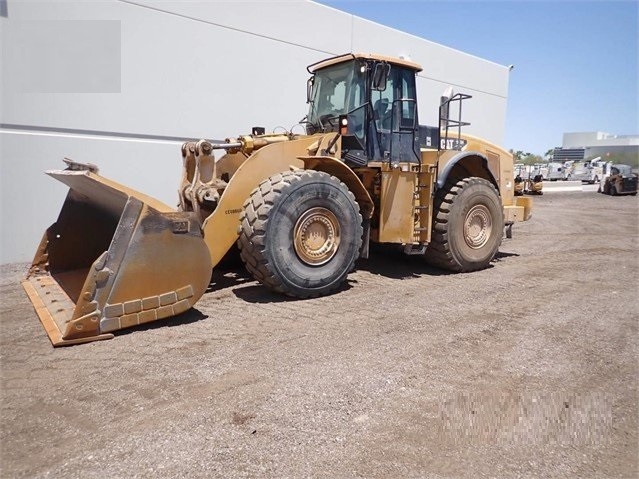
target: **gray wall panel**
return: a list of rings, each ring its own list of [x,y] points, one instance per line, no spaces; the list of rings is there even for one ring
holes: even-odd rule
[[[21,90],[19,82],[12,82],[10,74],[3,95],[2,123],[118,132],[191,137],[233,135],[243,131],[254,122],[272,128],[279,125],[290,126],[305,114],[305,65],[323,56],[300,47],[145,8],[119,3],[109,3],[112,15],[121,16],[122,48],[121,93],[36,93]],[[25,46],[19,33],[26,25],[47,24],[52,29],[60,26],[57,21],[12,20],[8,22],[6,42],[9,50],[30,51],[39,45]],[[36,14],[40,17],[63,18],[72,4],[63,4],[64,8],[52,13],[46,7]],[[85,11],[90,22],[108,17],[102,6]]]
[[[220,139],[250,132],[252,126],[291,128],[306,112],[306,66],[331,55],[351,51],[374,52],[390,55],[406,55],[425,66],[418,79],[421,123],[435,124],[439,97],[448,84],[475,96],[464,108],[466,119],[474,123],[468,131],[498,143],[503,140],[508,80],[507,68],[309,1],[273,2],[269,0],[196,2],[142,0],[128,1],[94,1],[11,2],[7,17],[0,17],[2,49],[2,92],[0,98],[0,156],[2,232],[0,236],[0,263],[30,260],[45,228],[55,220],[66,192],[65,187],[43,174],[43,170],[61,168],[64,155],[82,162],[96,162],[106,176],[174,205],[180,174],[179,143],[182,138]]]
[[[2,192],[0,211],[2,226],[0,233],[0,250],[3,262],[30,261],[45,229],[56,220],[67,192],[67,187],[45,174],[43,170],[64,169],[65,164],[61,161],[65,156],[81,162],[95,163],[100,166],[100,172],[111,179],[150,195],[170,205],[176,205],[181,169],[180,143],[171,142],[140,141],[96,138],[66,135],[48,135],[0,131],[2,150],[0,173],[0,188]]]
[[[250,35],[282,42],[286,42],[320,53],[319,57],[350,51],[352,16],[320,4],[308,1],[283,1],[263,0],[198,2],[139,0],[127,0],[128,3],[173,14],[214,24],[226,29],[234,29]]]

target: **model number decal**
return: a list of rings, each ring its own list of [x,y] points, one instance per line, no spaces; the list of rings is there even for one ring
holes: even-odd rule
[[[189,221],[187,220],[176,220],[178,221],[173,221],[172,228],[173,233],[180,234],[189,232]]]
[[[238,214],[242,212],[242,209],[240,208],[238,209],[233,209],[225,210],[225,214],[229,215],[232,214]]]

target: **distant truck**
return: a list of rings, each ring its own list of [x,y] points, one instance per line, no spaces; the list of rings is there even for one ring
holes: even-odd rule
[[[540,176],[542,180],[547,179],[549,171],[548,170],[548,165],[544,163],[538,163],[529,167],[529,177],[532,178]]]
[[[544,178],[550,181],[556,181],[560,180],[565,181],[567,178],[567,169],[564,165],[564,163],[554,162],[550,162],[547,167],[547,176]]]
[[[567,175],[567,180],[575,180],[585,182],[592,184],[599,183],[603,175],[603,168],[606,162],[601,160],[601,156],[590,160],[574,162],[571,169]]]
[[[604,176],[604,170],[605,166],[611,162],[607,162],[601,159],[601,157],[598,157],[590,161],[590,177],[589,184],[600,183]]]
[[[528,166],[522,163],[516,163],[513,165],[514,169],[514,174],[516,177],[518,176],[522,178],[527,178],[528,174]]]
[[[590,182],[590,161],[577,161],[573,163],[573,164],[571,169],[567,175],[567,179],[573,181]]]

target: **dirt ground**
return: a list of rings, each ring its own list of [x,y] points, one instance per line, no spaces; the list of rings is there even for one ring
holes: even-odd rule
[[[635,478],[639,475],[638,436],[639,200],[635,197],[608,197],[591,192],[550,192],[535,199],[534,219],[514,226],[514,239],[504,241],[492,268],[472,274],[446,274],[421,264],[417,258],[379,252],[359,265],[342,291],[329,297],[294,301],[270,293],[243,273],[216,272],[212,288],[194,309],[176,318],[122,332],[110,341],[53,349],[19,283],[27,265],[2,265],[0,280],[1,477],[75,478],[132,477],[446,477]]]

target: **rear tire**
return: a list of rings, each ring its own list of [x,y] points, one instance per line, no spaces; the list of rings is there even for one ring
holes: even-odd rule
[[[435,266],[455,272],[465,272],[483,269],[487,267],[497,252],[503,238],[504,221],[501,200],[495,187],[487,180],[475,176],[457,181],[454,185],[449,183],[436,193],[432,238],[425,254],[426,261]]]
[[[610,185],[610,193],[608,193],[612,196],[617,196],[617,191],[615,186],[614,185]]]
[[[244,210],[240,217],[241,229],[238,245],[241,257],[246,267],[256,280],[275,291],[299,298],[315,297],[328,294],[336,290],[344,281],[348,273],[353,270],[361,248],[363,232],[361,215],[355,197],[340,180],[323,172],[304,170],[275,175],[262,182],[251,194],[250,198],[244,203]]]

